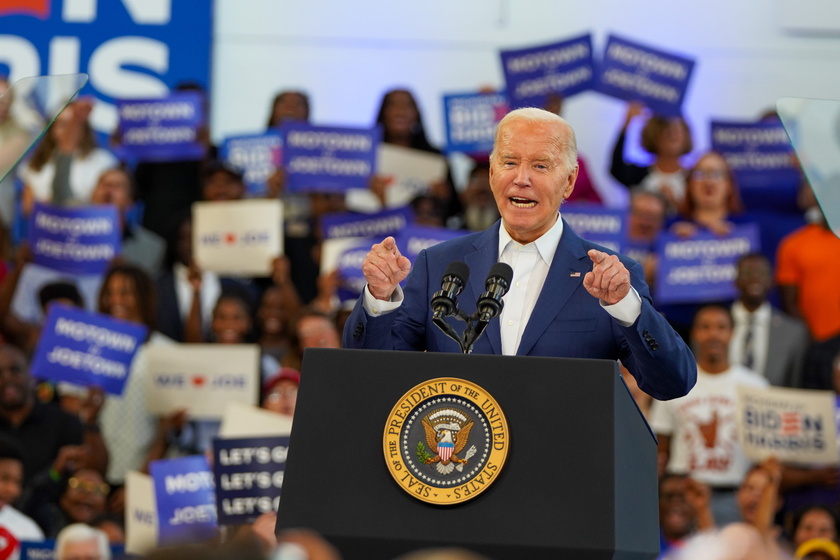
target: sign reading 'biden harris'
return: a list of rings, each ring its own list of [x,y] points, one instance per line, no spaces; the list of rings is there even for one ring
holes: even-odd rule
[[[507,420],[497,401],[483,388],[467,380],[456,378],[437,378],[420,383],[404,394],[392,409],[385,426],[383,448],[387,468],[399,486],[416,499],[438,505],[458,504],[476,498],[496,481],[504,466],[511,443]]]

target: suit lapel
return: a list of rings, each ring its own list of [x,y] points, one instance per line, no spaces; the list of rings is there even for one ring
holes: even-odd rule
[[[462,295],[468,301],[474,304],[485,288],[484,283],[489,270],[498,260],[499,228],[501,223],[497,221],[495,225],[489,228],[480,236],[476,240],[473,245],[474,251],[464,255],[464,261],[470,269],[470,276],[469,285]],[[488,341],[494,354],[502,354],[499,320],[495,319],[489,323],[482,337]]]
[[[564,220],[563,231],[560,242],[556,251],[542,290],[523,334],[518,350],[516,355],[527,355],[581,283],[585,274],[591,270],[591,262],[580,239]]]

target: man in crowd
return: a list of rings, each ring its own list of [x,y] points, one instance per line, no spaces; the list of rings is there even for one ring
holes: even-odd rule
[[[86,449],[81,445],[83,441],[83,427],[80,419],[55,407],[42,404],[36,400],[33,390],[33,382],[26,359],[19,349],[9,344],[2,344],[0,348],[0,432],[19,444],[24,451],[24,487],[32,479],[49,471],[52,478],[58,479],[67,465],[74,462],[77,468],[86,455]]]
[[[110,560],[111,552],[106,534],[102,531],[81,523],[76,523],[67,526],[59,532],[56,538],[54,558],[58,560]]]
[[[750,253],[740,258],[737,265],[735,284],[739,295],[732,307],[734,330],[729,355],[731,363],[739,363],[765,377],[773,386],[803,387],[803,369],[809,342],[808,332],[804,324],[771,306],[768,297],[773,285],[773,272],[769,260],[761,253]]]
[[[483,276],[498,260],[511,265],[514,274],[499,320],[490,322],[484,337],[475,342],[474,353],[532,356],[620,359],[637,378],[640,387],[656,398],[667,399],[682,396],[694,385],[697,369],[692,355],[682,340],[652,306],[641,265],[579,238],[559,216],[560,205],[571,195],[578,172],[575,133],[564,119],[546,111],[531,108],[512,111],[500,122],[490,160],[490,183],[502,220],[487,230],[442,243],[420,253],[403,292],[398,283],[407,278],[413,265],[400,252],[391,236],[373,246],[362,267],[368,285],[345,326],[344,347],[459,352],[458,344],[434,328],[429,303],[449,262],[463,260],[474,273],[459,299],[463,302],[474,302],[484,289]]]
[[[740,520],[740,515],[736,499],[736,491],[750,467],[750,463],[743,451],[737,436],[736,417],[737,388],[741,386],[752,387],[764,387],[769,385],[764,378],[738,364],[730,364],[728,356],[733,327],[731,315],[727,308],[709,304],[697,311],[691,330],[691,341],[696,353],[698,374],[697,384],[689,395],[667,402],[654,402],[651,412],[651,427],[657,435],[660,455],[660,465],[669,472],[685,474],[710,486],[712,491],[711,504],[714,519],[721,525]]]

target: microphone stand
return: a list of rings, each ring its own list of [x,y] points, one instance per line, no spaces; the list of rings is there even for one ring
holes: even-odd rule
[[[480,316],[478,309],[472,315],[468,315],[459,308],[456,307],[456,311],[453,315],[456,319],[466,323],[466,327],[462,336],[459,336],[453,327],[445,321],[445,317],[439,316],[433,316],[433,323],[448,337],[458,343],[462,353],[467,354],[472,353],[474,345],[486,328],[489,322],[479,320]]]

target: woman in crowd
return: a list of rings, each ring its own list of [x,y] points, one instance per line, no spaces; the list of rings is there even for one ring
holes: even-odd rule
[[[710,232],[722,236],[729,234],[736,225],[746,223],[749,217],[743,214],[738,188],[732,171],[724,158],[716,152],[708,152],[699,158],[689,172],[685,198],[681,205],[679,214],[666,225],[666,230],[675,235],[689,239],[703,232]],[[680,334],[687,336],[694,314],[702,302],[694,303],[662,304],[657,307]],[[644,265],[649,284],[653,286],[659,262],[654,255]]]
[[[146,396],[146,387],[148,372],[148,359],[147,350],[149,345],[172,343],[170,339],[156,331],[156,295],[153,282],[145,272],[136,265],[113,263],[105,275],[99,297],[98,310],[114,318],[143,325],[148,329],[148,336],[134,357],[124,391],[121,396],[108,395],[100,415],[101,430],[111,456],[107,481],[117,484],[122,484],[128,470],[140,470],[145,463],[148,449],[154,436],[157,420],[147,411]]]
[[[720,235],[727,235],[735,225],[745,222],[743,207],[734,174],[724,157],[716,152],[708,152],[699,158],[689,172],[686,195],[679,209],[679,214],[670,227],[671,232],[682,237],[690,237],[703,230]]]
[[[36,520],[43,529],[47,538],[54,538],[65,527],[73,523],[81,523],[90,524],[96,517],[106,513],[106,500],[110,491],[110,487],[104,480],[101,474],[93,469],[81,468],[72,473],[64,482],[57,500],[44,503],[34,516]]]
[[[613,150],[610,172],[614,178],[629,188],[637,188],[662,194],[668,202],[672,212],[679,207],[685,195],[687,174],[679,159],[693,150],[690,128],[681,116],[669,117],[654,115],[648,119],[641,133],[641,147],[655,158],[651,166],[641,166],[627,162],[624,155],[627,128],[631,121],[642,113],[644,108],[642,104],[634,102],[629,105],[625,120]]]
[[[381,101],[375,123],[382,128],[383,134],[382,139],[383,143],[412,149],[433,154],[442,154],[441,150],[433,146],[427,138],[418,104],[413,94],[408,89],[396,89],[386,92]],[[446,176],[429,185],[428,192],[440,201],[446,221],[459,220],[462,214],[462,205],[447,165]],[[395,197],[388,194],[390,178],[379,175],[372,177],[370,189],[376,197],[380,205],[406,205],[419,193],[403,193],[404,196]],[[351,190],[347,204],[352,208],[358,207]]]
[[[88,121],[88,116],[92,108],[91,101],[78,101],[67,107],[57,118],[36,149],[28,163],[19,171],[24,184],[22,204],[24,214],[28,215],[36,201],[44,201],[60,206],[87,204],[97,181],[103,172],[118,165],[116,158],[109,152],[97,146],[93,131]]]
[[[792,519],[791,536],[791,541],[794,550],[798,549],[802,544],[809,540],[819,538],[836,542],[838,535],[838,522],[837,515],[828,507],[820,505],[813,505],[802,509],[795,513]]]

